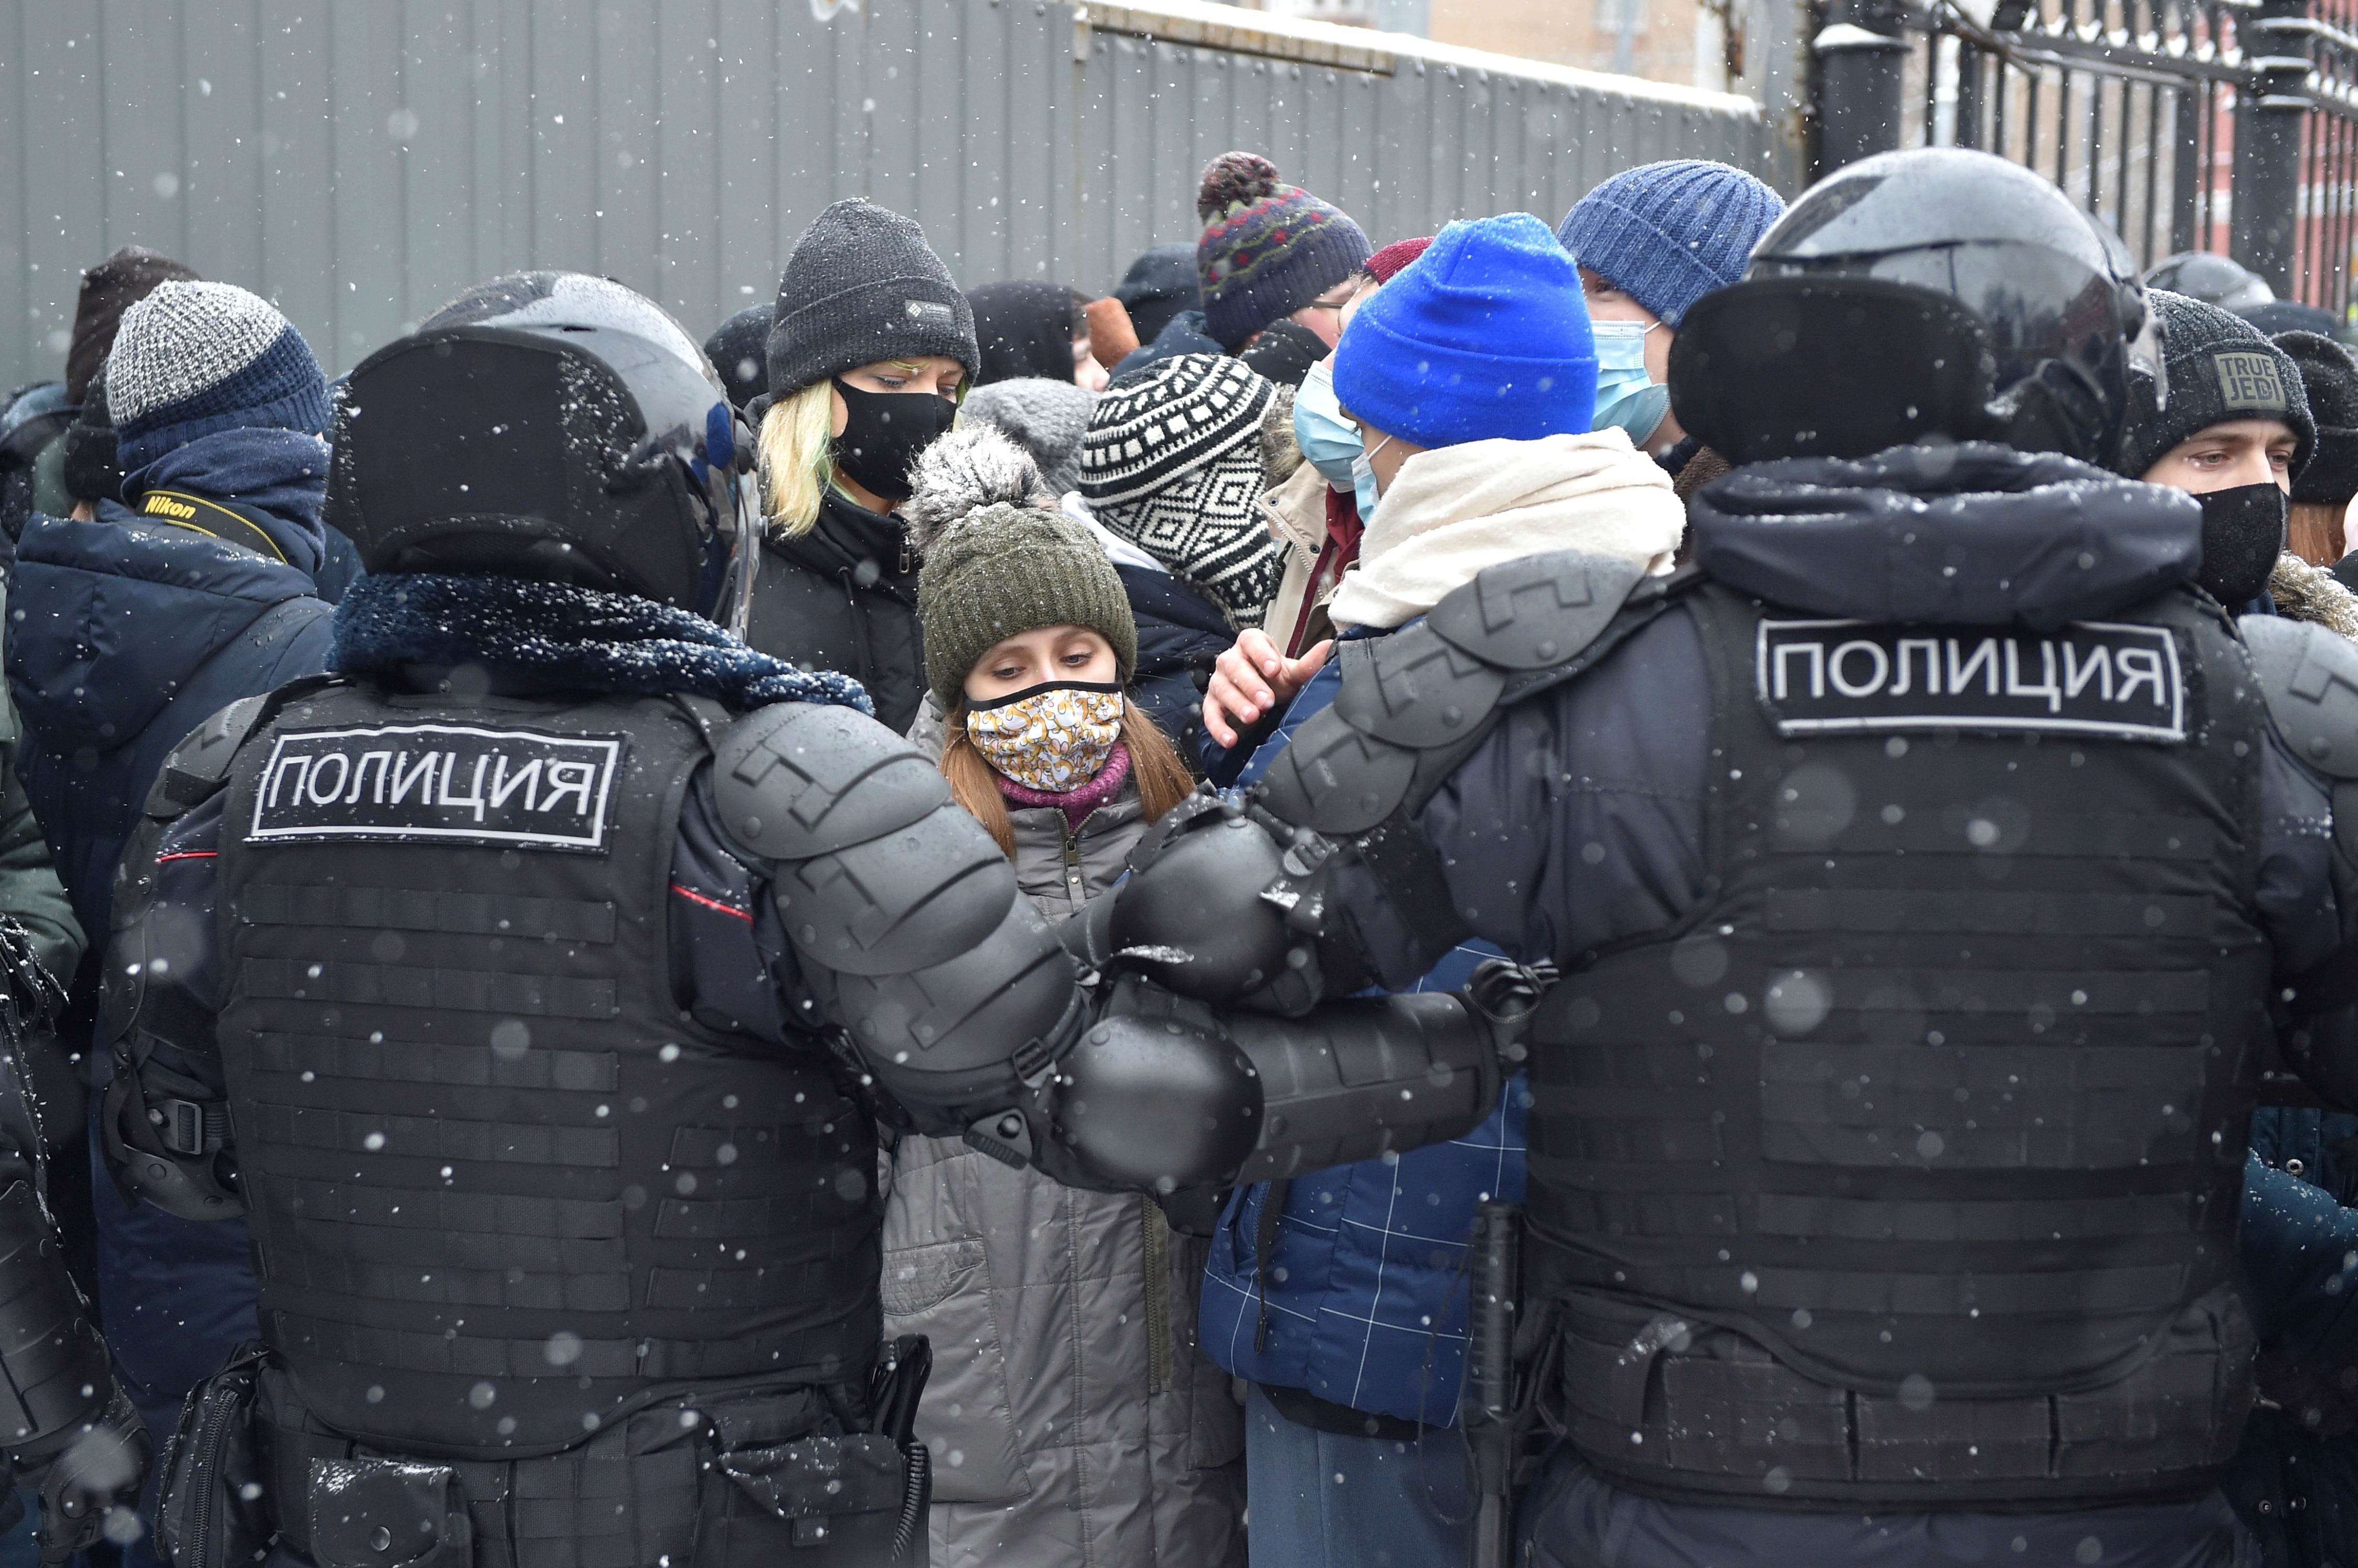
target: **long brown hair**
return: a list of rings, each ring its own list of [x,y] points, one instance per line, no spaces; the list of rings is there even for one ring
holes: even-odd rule
[[[962,700],[945,716],[946,740],[939,764],[956,801],[978,819],[1011,860],[1014,854],[1012,826],[1005,799],[995,783],[996,771],[973,743],[967,727],[967,708]],[[1129,752],[1131,779],[1138,786],[1145,818],[1152,823],[1192,794],[1195,784],[1170,742],[1136,704],[1125,697],[1119,738]]]

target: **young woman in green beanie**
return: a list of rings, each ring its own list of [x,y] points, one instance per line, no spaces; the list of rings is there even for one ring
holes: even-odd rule
[[[882,1287],[887,1335],[927,1334],[935,1366],[917,1423],[934,1458],[933,1551],[936,1568],[1019,1563],[1034,1568],[1243,1568],[1242,1420],[1228,1380],[1197,1354],[1194,1336],[1205,1243],[1173,1232],[1152,1198],[1076,1191],[1001,1163],[957,1140],[904,1136],[897,1141],[886,1210]],[[1130,846],[1193,786],[1170,743],[1123,694],[1137,660],[1137,633],[1120,579],[1088,526],[1040,506],[997,502],[929,525],[938,506],[914,505],[928,684],[946,716],[941,765],[957,799],[989,827],[1013,861],[1022,888],[1051,923],[1069,917],[1120,877]],[[1040,488],[1029,460],[994,434],[1019,481],[1018,498]]]

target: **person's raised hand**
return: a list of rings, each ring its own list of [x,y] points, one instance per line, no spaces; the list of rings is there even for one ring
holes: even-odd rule
[[[1232,646],[1218,656],[1204,696],[1203,720],[1206,733],[1222,747],[1235,747],[1242,731],[1296,694],[1324,665],[1332,648],[1332,639],[1319,642],[1297,658],[1287,659],[1265,632],[1257,628],[1245,631]]]

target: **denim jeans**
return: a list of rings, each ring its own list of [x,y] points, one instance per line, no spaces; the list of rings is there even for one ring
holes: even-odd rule
[[[1255,1386],[1247,1407],[1248,1546],[1251,1568],[1455,1568],[1469,1556],[1474,1502],[1464,1441],[1455,1430],[1427,1429],[1421,1442],[1331,1433],[1296,1423],[1281,1413]]]

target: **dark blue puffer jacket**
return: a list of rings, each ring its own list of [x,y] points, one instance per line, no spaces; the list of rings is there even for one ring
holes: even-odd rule
[[[95,946],[105,942],[113,873],[150,786],[171,747],[218,708],[326,666],[330,606],[318,598],[309,573],[190,531],[151,522],[112,502],[91,522],[36,516],[19,540],[8,632],[8,675],[26,732],[19,769],[77,914]]]
[[[8,677],[26,730],[18,767],[66,890],[95,950],[106,943],[114,867],[164,758],[186,734],[222,707],[323,669],[330,647],[330,606],[316,597],[309,572],[190,531],[148,521],[111,502],[90,522],[36,516],[19,540],[8,630]],[[118,1370],[160,1447],[189,1388],[256,1333],[256,1283],[243,1222],[182,1222],[147,1205],[127,1208],[103,1166],[94,1173],[101,1309]],[[155,1561],[145,1540],[126,1555],[134,1568]],[[97,1050],[88,1058],[102,1081],[108,1057]],[[248,513],[276,537],[272,516]],[[305,560],[290,533],[283,552]]]
[[[1204,595],[1165,571],[1116,562],[1136,626],[1138,658],[1129,694],[1185,759],[1195,755],[1202,699],[1194,674],[1199,662],[1206,666],[1233,642],[1234,631],[1219,609]]]
[[[2290,1340],[2311,1366],[2358,1365],[2358,1267],[2348,1266],[2358,1250],[2358,1116],[2311,1109],[2266,1108],[2255,1112],[2240,1244],[2244,1281],[2264,1340]],[[2257,1542],[2266,1568],[2319,1568],[2358,1562],[2358,1433],[2324,1437],[2306,1429],[2294,1412],[2266,1405],[2255,1410],[2221,1488]]]
[[[1211,1359],[1231,1374],[1265,1386],[1302,1390],[1331,1404],[1433,1426],[1455,1426],[1465,1351],[1468,1292],[1463,1264],[1477,1203],[1488,1198],[1520,1204],[1524,1195],[1528,1091],[1519,1075],[1482,1127],[1454,1141],[1314,1173],[1284,1184],[1255,1184],[1232,1194],[1211,1246],[1199,1314],[1199,1344]],[[1245,769],[1242,783],[1252,784],[1289,742],[1293,730],[1331,703],[1340,684],[1340,657],[1330,661],[1294,698],[1280,727]],[[1495,947],[1470,942],[1443,960],[1412,989],[1455,989]],[[1276,1193],[1279,1204],[1263,1271],[1260,1247],[1265,1210]]]

